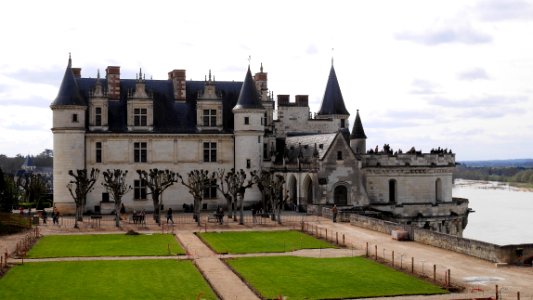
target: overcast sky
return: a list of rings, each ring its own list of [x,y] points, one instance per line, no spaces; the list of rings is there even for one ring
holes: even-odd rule
[[[426,152],[435,147],[449,148],[457,153],[457,160],[533,158],[533,2],[520,0],[446,1],[205,1],[21,1],[1,1],[0,94],[0,154],[39,154],[44,148],[52,148],[52,113],[48,105],[55,99],[71,51],[74,67],[82,68],[82,77],[96,77],[98,68],[104,75],[107,65],[121,65],[121,78],[134,78],[139,69],[154,79],[167,79],[167,72],[173,69],[187,69],[187,79],[202,80],[210,69],[217,80],[243,81],[250,56],[252,72],[258,72],[261,62],[269,77],[269,88],[276,94],[309,94],[311,111],[317,111],[324,93],[332,57],[345,102],[351,114],[350,125],[359,109],[368,140],[367,147],[388,143],[394,149],[407,150],[413,146]]]

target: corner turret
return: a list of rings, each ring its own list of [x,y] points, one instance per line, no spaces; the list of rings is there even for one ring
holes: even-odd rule
[[[351,134],[350,135],[350,146],[355,153],[358,154],[365,154],[366,150],[366,141],[367,137],[364,131],[360,116],[359,115],[359,110],[357,110],[356,116]]]
[[[345,105],[339,84],[337,78],[333,64],[332,65],[330,71],[326,88],[322,102],[319,110],[316,117],[318,119],[332,119],[338,122],[340,129],[347,128],[349,127],[347,121],[350,115]]]

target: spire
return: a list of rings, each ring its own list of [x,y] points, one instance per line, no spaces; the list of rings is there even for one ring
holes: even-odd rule
[[[317,115],[349,115],[344,102],[341,91],[333,65],[332,64],[324,96],[319,110]]]
[[[256,87],[256,86],[251,74],[250,67],[248,67],[247,73],[244,81],[241,88],[238,100],[235,107],[232,109],[263,109]]]
[[[79,88],[76,79],[72,70],[72,62],[71,55],[69,52],[69,58],[68,63],[58,94],[56,98],[51,105],[53,106],[70,105],[76,105],[85,106],[86,104],[79,91]]]
[[[367,137],[364,131],[363,127],[359,114],[359,110],[357,110],[357,112],[353,127],[351,135],[350,134],[350,139],[366,139]]]

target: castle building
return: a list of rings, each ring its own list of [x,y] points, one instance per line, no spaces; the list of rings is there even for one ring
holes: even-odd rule
[[[276,102],[268,87],[268,74],[262,69],[253,75],[249,67],[243,81],[216,81],[210,72],[203,81],[186,80],[186,70],[171,70],[167,80],[147,80],[141,69],[135,79],[120,78],[120,66],[107,66],[105,78],[90,78],[82,77],[80,68],[73,68],[70,57],[57,97],[50,106],[53,112],[54,160],[54,202],[57,208],[65,213],[73,212],[75,205],[66,186],[70,180],[68,170],[97,168],[101,170],[119,168],[128,171],[128,178],[134,191],[126,194],[122,200],[128,210],[153,209],[144,185],[137,176],[136,170],[153,168],[170,169],[184,175],[195,169],[214,171],[221,169],[270,170],[282,174],[286,180],[285,189],[289,194],[292,203],[302,208],[328,206],[335,204],[339,207],[370,211],[384,218],[461,236],[468,213],[468,200],[452,198],[452,173],[455,167],[455,155],[449,151],[440,149],[425,153],[414,150],[393,152],[387,144],[381,149],[367,150],[365,130],[358,110],[350,133],[349,116],[333,64],[331,67],[320,109],[315,115],[310,112],[307,95],[296,95],[293,103],[288,95],[277,95]],[[177,183],[166,190],[163,196],[163,205],[178,210],[194,201],[184,186]],[[88,196],[85,210],[90,211],[112,209],[109,195],[101,184],[96,184],[94,189]],[[213,188],[204,193],[204,210],[225,204],[225,198]],[[251,204],[262,199],[257,187],[245,193],[245,203]]]

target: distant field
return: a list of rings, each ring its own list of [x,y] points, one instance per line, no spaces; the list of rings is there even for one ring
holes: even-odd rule
[[[281,294],[289,299],[336,299],[404,295],[418,295],[441,294],[447,293],[447,291],[429,283],[361,257],[335,258],[316,258],[281,256],[272,257],[254,257],[227,259],[228,264],[236,271],[266,299],[277,299]]]
[[[69,257],[108,256],[160,256],[181,254],[185,253],[173,235],[167,234],[139,235],[111,234],[100,234],[96,235],[60,235],[46,236],[39,240],[35,246],[28,253],[28,258]]]
[[[295,231],[241,232],[215,232],[199,233],[200,237],[218,253],[229,253],[233,254],[256,253],[287,252],[302,249],[335,248],[335,246],[327,242],[315,238],[303,233]]]
[[[214,293],[190,261],[164,260],[132,260],[128,261],[83,261],[27,263],[12,268],[0,281],[0,299],[126,299],[195,299],[200,293],[204,299],[217,299]]]

